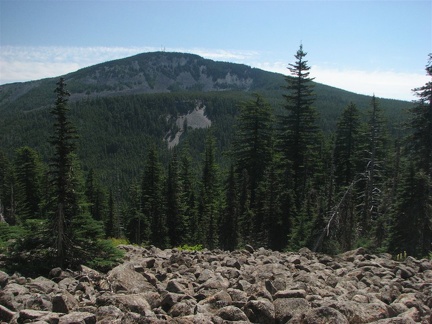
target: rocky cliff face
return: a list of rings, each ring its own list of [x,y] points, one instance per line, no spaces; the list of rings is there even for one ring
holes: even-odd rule
[[[362,248],[333,257],[313,253],[304,248],[297,253],[282,253],[249,247],[245,250],[232,252],[214,251],[192,252],[130,246],[120,246],[126,253],[125,262],[104,275],[84,266],[79,273],[52,269],[49,279],[42,277],[32,279],[0,272],[0,318],[3,322],[18,323],[36,322],[43,323],[315,323],[430,323],[432,303],[432,263],[428,260],[417,260],[409,257],[402,262],[393,261],[390,255],[369,255]]]

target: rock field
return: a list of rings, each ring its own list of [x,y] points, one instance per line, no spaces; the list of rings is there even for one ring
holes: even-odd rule
[[[63,271],[58,268],[51,270],[49,278],[40,277],[32,279],[15,274],[10,276],[0,270],[0,322],[5,323],[157,323],[307,323],[390,323],[432,323],[432,262],[425,259],[419,260],[409,257],[402,262],[394,261],[389,254],[371,255],[361,248],[331,257],[302,249],[295,253],[280,253],[260,248],[255,250],[249,246],[244,250],[230,252],[222,251],[181,251],[174,249],[145,248],[123,244],[125,262],[104,274],[83,266],[80,272]]]

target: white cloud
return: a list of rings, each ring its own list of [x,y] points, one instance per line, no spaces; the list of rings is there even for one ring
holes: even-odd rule
[[[6,46],[0,48],[0,84],[33,80],[62,75],[88,66],[145,52],[158,50],[150,47],[144,47],[140,48],[136,47],[129,48],[123,47],[28,47]]]
[[[314,77],[316,82],[324,84],[356,93],[360,94],[371,95],[375,94],[378,97],[405,100],[410,101],[415,99],[412,89],[423,85],[430,80],[425,74],[410,73],[390,71],[364,71],[353,69],[339,69],[330,67],[318,66],[311,66],[311,76]],[[282,62],[264,62],[252,64],[254,66],[266,70],[288,75],[287,64]]]
[[[200,48],[191,49],[179,48],[169,49],[150,47],[45,47],[31,47],[5,46],[0,48],[0,84],[33,80],[49,77],[53,77],[68,73],[88,66],[112,60],[126,57],[141,53],[164,50],[193,53],[210,59],[240,62],[257,55],[257,52],[251,51],[241,51],[198,49]]]
[[[345,70],[322,68],[318,66],[313,68],[316,81],[358,93],[370,95],[374,94],[378,97],[398,99],[406,100],[410,101],[415,99],[412,89],[423,85],[429,81],[427,76],[423,74],[410,73],[390,71],[373,71],[371,72],[355,70]]]
[[[43,78],[57,76],[65,74],[71,71],[77,70],[80,66],[76,63],[70,63],[52,62],[48,63],[44,62],[38,62],[8,61],[0,60],[0,84],[25,81],[36,80]]]
[[[0,48],[0,84],[33,80],[62,75],[95,64],[125,57],[145,52],[164,50],[163,48],[147,47],[32,47],[5,46]],[[354,92],[369,95],[374,94],[379,97],[409,100],[414,99],[411,89],[424,85],[429,80],[425,75],[413,73],[403,73],[392,71],[363,71],[352,69],[340,69],[318,65],[312,66],[311,73],[317,82]],[[194,48],[190,49],[180,48],[170,48],[166,51],[185,52],[194,53],[204,57],[216,60],[228,61],[245,64],[265,70],[284,74],[288,73],[286,62],[263,60],[260,52],[254,51],[210,49]]]

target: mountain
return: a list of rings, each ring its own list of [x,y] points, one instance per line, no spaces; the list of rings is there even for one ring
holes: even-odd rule
[[[182,91],[208,92],[213,91],[255,91],[265,89],[278,88],[283,76],[270,73],[244,65],[212,61],[193,54],[157,52],[141,54],[123,59],[107,62],[82,69],[64,76],[68,85],[72,101],[88,98],[151,93],[170,93]],[[10,84],[0,86],[0,111],[7,111],[12,109],[25,110],[37,109],[52,103],[52,91],[58,78],[51,78],[35,81]],[[31,99],[32,105],[28,104]]]
[[[172,147],[187,139],[194,155],[198,157],[203,148],[203,129],[211,124],[220,152],[228,149],[233,130],[234,120],[239,103],[248,99],[252,93],[260,93],[274,108],[277,115],[282,111],[285,76],[239,64],[212,61],[193,54],[156,52],[141,54],[92,66],[64,75],[70,94],[71,117],[80,134],[79,153],[85,169],[96,168],[111,182],[114,177],[122,177],[125,181],[140,174],[147,145],[156,141],[160,147]],[[52,127],[52,119],[49,112],[55,101],[54,91],[58,77],[28,82],[7,84],[0,87],[0,146],[9,156],[13,156],[14,150],[23,145],[28,145],[38,150],[45,159],[51,154],[48,141]],[[371,98],[317,83],[315,87],[316,99],[315,105],[320,113],[320,126],[326,132],[333,131],[340,113],[352,101],[363,111],[369,108]],[[396,100],[379,99],[391,125],[399,123],[404,117],[403,112],[411,103]],[[188,126],[183,128],[185,121]]]

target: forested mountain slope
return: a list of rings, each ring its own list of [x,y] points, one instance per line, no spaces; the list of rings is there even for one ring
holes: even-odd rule
[[[200,101],[206,108],[204,113],[213,124],[213,130],[220,153],[228,150],[235,116],[240,103],[249,99],[252,93],[259,93],[271,104],[276,114],[280,114],[284,103],[283,97],[285,82],[283,75],[264,71],[240,64],[213,61],[191,54],[157,52],[141,54],[88,67],[64,76],[69,91],[72,117],[80,135],[78,152],[86,170],[97,166],[104,174],[110,174],[108,182],[112,182],[114,177],[128,179],[139,174],[148,143],[156,141],[158,146],[168,148],[168,140],[163,141],[168,132],[174,134],[178,131],[176,120],[195,109],[195,102]],[[11,157],[15,148],[25,145],[35,148],[45,158],[50,155],[48,141],[52,122],[49,110],[53,106],[56,78],[28,82],[0,85],[0,145]],[[319,124],[325,132],[334,131],[337,119],[344,108],[353,101],[363,112],[370,107],[370,97],[356,94],[315,82],[316,107],[320,115]],[[382,99],[380,103],[392,125],[404,116],[403,111],[410,103],[394,100]],[[204,147],[202,131],[194,130],[181,134],[180,143],[187,137],[194,156],[198,158]]]
[[[423,100],[413,103],[358,95],[314,82],[301,45],[294,64],[288,64],[290,77],[251,68],[245,65],[211,61],[189,54],[157,52],[143,54],[90,67],[57,78],[0,86],[0,219],[0,245],[7,246],[12,238],[23,237],[14,248],[21,252],[36,245],[37,253],[11,254],[11,265],[18,267],[32,255],[40,272],[49,265],[44,258],[48,252],[53,265],[77,265],[85,261],[104,268],[106,259],[115,262],[116,255],[102,238],[126,239],[133,243],[163,247],[188,245],[233,250],[249,244],[280,250],[305,247],[335,254],[363,245],[377,252],[387,251],[399,255],[425,256],[430,253],[431,166],[430,83],[414,91]],[[81,255],[79,248],[91,245],[89,254]],[[55,242],[46,236],[51,231],[56,232]],[[108,255],[101,264],[99,249]],[[432,74],[430,59],[427,72]]]

